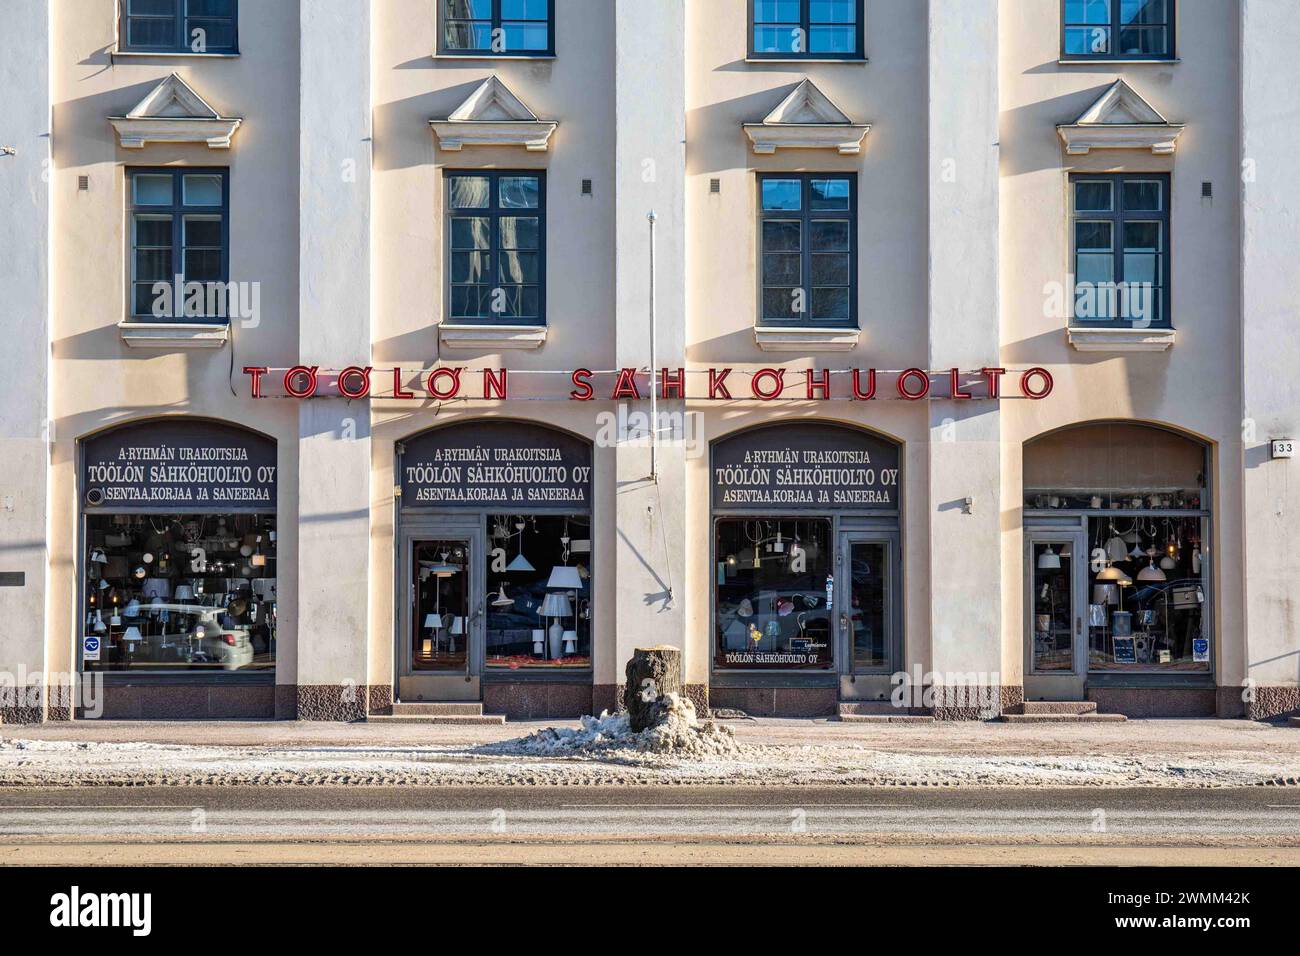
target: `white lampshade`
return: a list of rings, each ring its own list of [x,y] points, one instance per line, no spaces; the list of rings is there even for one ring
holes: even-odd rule
[[[436,629],[440,629],[444,627],[442,616],[438,613],[431,613],[426,616],[424,623],[424,628]]]
[[[540,617],[560,618],[572,615],[572,605],[567,595],[563,593],[552,592],[547,594],[538,613]]]
[[[91,553],[90,561],[93,563],[104,564],[108,563],[107,557],[102,549],[94,549]]]
[[[465,620],[463,616],[453,616],[451,623],[449,633],[454,636],[462,635],[465,633],[464,624]]]
[[[179,584],[175,590],[175,601],[180,602],[189,601],[194,599],[194,591],[192,586],[188,584]]]
[[[107,625],[103,622],[101,614],[99,610],[96,610],[93,628],[96,633],[104,633],[107,629]]]
[[[1147,581],[1162,582],[1167,580],[1167,577],[1163,570],[1157,567],[1153,560],[1137,574],[1137,581]]]
[[[1094,584],[1093,591],[1093,598],[1092,603],[1103,605],[1107,604],[1116,605],[1119,603],[1118,596],[1118,589],[1116,585],[1112,583]]]
[[[139,642],[143,639],[140,630],[134,626],[129,626],[124,632],[122,636],[123,642],[130,643],[134,643]]]
[[[1059,570],[1061,567],[1060,556],[1049,546],[1039,556],[1037,560],[1037,568],[1044,570]]]
[[[1110,565],[1096,575],[1096,580],[1101,581],[1108,581],[1115,582],[1125,578],[1126,576],[1122,570],[1112,565]]]
[[[1121,561],[1127,559],[1128,555],[1128,550],[1127,543],[1119,535],[1113,535],[1106,543],[1105,549],[1108,557],[1111,561]]]
[[[553,590],[579,590],[583,587],[581,577],[576,567],[563,565],[554,567],[548,579],[547,588]]]
[[[1171,555],[1166,555],[1160,559],[1160,567],[1166,570],[1174,570],[1177,566],[1177,562]]]
[[[137,617],[140,613],[140,604],[137,598],[132,598],[125,607],[123,613],[128,617]]]
[[[500,586],[498,594],[494,596],[491,603],[496,607],[508,607],[514,605],[514,600],[506,595],[504,588],[504,582]]]
[[[577,633],[573,630],[567,630],[563,632],[562,639],[564,643],[564,651],[567,655],[576,653],[576,647]]]
[[[506,567],[506,572],[527,572],[535,570],[534,566],[524,557],[521,551]]]

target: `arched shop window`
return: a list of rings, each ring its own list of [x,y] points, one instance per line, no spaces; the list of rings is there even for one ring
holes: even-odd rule
[[[901,656],[900,450],[895,443],[860,429],[821,422],[791,422],[745,430],[720,439],[712,446],[713,577],[714,670],[793,670],[850,673],[889,673]]]
[[[594,566],[591,522],[592,446],[589,441],[559,430],[524,422],[478,420],[435,428],[399,443],[402,526],[399,557],[412,590],[412,611],[401,621],[401,667],[409,674],[432,676],[440,673],[491,674],[512,671],[582,672],[591,670]]]
[[[82,568],[80,661],[84,671],[196,674],[274,670],[276,653],[276,443],[267,437],[220,421],[173,418],[115,427],[81,441]]]
[[[1207,483],[1209,461],[1207,445],[1164,428],[1132,423],[1103,423],[1072,427],[1043,436],[1025,445],[1023,459],[1026,529],[1030,536],[1030,582],[1033,644],[1031,666],[1035,672],[1069,671],[1076,659],[1072,633],[1086,633],[1086,670],[1090,673],[1206,673],[1211,669],[1210,552],[1211,501]],[[1080,554],[1052,539],[1052,529],[1072,528],[1085,553]],[[1082,618],[1082,629],[1075,627],[1074,617]]]

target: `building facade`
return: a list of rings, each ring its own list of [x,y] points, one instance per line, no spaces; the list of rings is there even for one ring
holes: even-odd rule
[[[1271,717],[1300,710],[1300,635],[1289,590],[1300,577],[1291,438],[1300,439],[1299,343],[1289,329],[1300,293],[1300,185],[1293,174],[1297,23],[1285,0],[168,0],[31,0],[1,32],[0,186],[9,223],[0,264],[11,381],[0,411],[0,665],[9,686],[0,722],[117,717],[363,719],[424,711],[564,718],[617,706],[634,647],[681,647],[687,691],[700,704],[778,717],[903,712],[985,720],[1045,700],[1133,716]]]

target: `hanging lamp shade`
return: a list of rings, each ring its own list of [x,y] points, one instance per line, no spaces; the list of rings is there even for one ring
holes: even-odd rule
[[[1154,564],[1154,561],[1150,561],[1148,566],[1139,571],[1137,578],[1138,581],[1156,582],[1162,582],[1167,580],[1166,574]]]
[[[1114,534],[1114,530],[1112,526],[1112,535],[1107,541],[1105,547],[1108,559],[1112,561],[1122,561],[1128,559],[1128,549],[1127,544],[1121,536]]]
[[[438,613],[428,613],[424,621],[424,627],[430,629],[441,629],[444,625],[442,620],[442,616]]]
[[[135,617],[139,616],[141,606],[138,599],[132,598],[124,608],[123,614],[128,617]]]
[[[521,550],[513,560],[506,567],[506,572],[530,572],[535,570],[534,566],[524,557]]]
[[[461,570],[459,566],[450,564],[444,561],[434,562],[429,562],[421,561],[422,568],[430,574],[442,578],[450,577],[457,573]]]
[[[1159,562],[1161,568],[1167,570],[1174,570],[1177,566],[1177,562],[1171,555],[1165,555]]]
[[[176,587],[174,599],[178,602],[190,601],[194,599],[194,591],[192,586],[188,584],[181,584]]]
[[[492,605],[496,607],[508,607],[514,604],[514,599],[507,596],[504,590],[504,583],[502,583],[497,594],[491,601]]]
[[[449,630],[449,634],[453,636],[459,636],[465,633],[464,624],[465,620],[463,616],[453,616]]]
[[[1060,556],[1049,546],[1038,556],[1037,563],[1037,568],[1041,570],[1059,570],[1061,567]]]
[[[121,638],[124,643],[136,643],[142,641],[142,635],[138,627],[132,626],[126,628]]]
[[[547,588],[553,590],[580,590],[582,586],[582,581],[577,567],[561,565],[553,567],[547,583]]]
[[[1109,565],[1096,575],[1096,580],[1100,581],[1117,582],[1127,577],[1122,570],[1113,565]]]

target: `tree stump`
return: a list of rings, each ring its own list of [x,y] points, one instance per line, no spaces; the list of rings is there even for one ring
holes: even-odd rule
[[[662,645],[648,648],[637,648],[626,666],[626,684],[624,692],[624,705],[629,714],[631,731],[639,732],[658,723],[664,710],[664,699],[668,693],[683,694],[683,685],[681,675],[681,650],[677,647]]]

